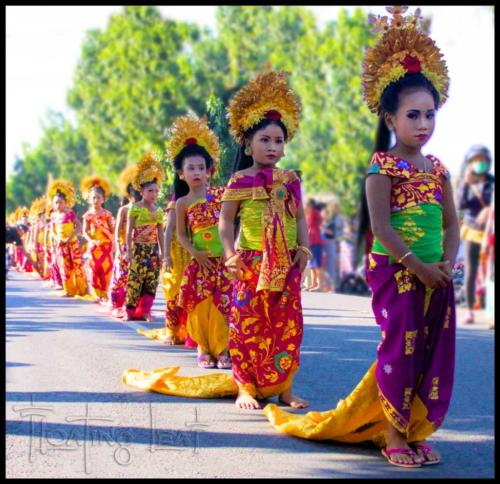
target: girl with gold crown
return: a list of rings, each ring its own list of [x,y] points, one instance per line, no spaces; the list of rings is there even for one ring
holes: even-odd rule
[[[292,393],[292,382],[300,362],[300,349],[303,333],[303,319],[300,294],[301,275],[311,255],[308,245],[307,228],[301,196],[300,181],[295,172],[277,168],[277,164],[284,155],[285,144],[291,140],[297,131],[300,108],[297,98],[288,85],[286,72],[267,72],[259,75],[233,97],[228,108],[231,133],[239,145],[236,172],[230,180],[224,195],[219,229],[223,243],[227,266],[236,279],[233,288],[233,304],[230,320],[230,349],[234,377],[238,385],[237,407],[246,408],[260,408],[257,400],[278,395],[281,402],[297,408],[305,407],[309,404]],[[239,243],[234,244],[234,231],[236,216],[240,221]]]
[[[62,286],[66,296],[83,296],[87,294],[87,283],[84,270],[80,245],[76,235],[81,233],[82,227],[75,213],[72,209],[76,201],[76,194],[73,186],[70,181],[62,180],[55,180],[49,185],[48,192],[48,197],[52,202],[54,210],[51,217],[51,239],[57,261],[57,266],[60,271]]]
[[[153,319],[151,311],[156,293],[159,279],[160,265],[164,258],[163,221],[163,211],[156,204],[164,174],[162,167],[157,156],[153,151],[149,151],[139,162],[132,184],[135,190],[139,191],[142,198],[139,202],[131,204],[127,211],[126,256],[129,263],[129,272],[127,281],[126,300],[126,320],[143,319],[151,323]]]
[[[177,376],[177,367],[167,367],[148,372],[132,369],[125,371],[122,381],[130,385],[171,395],[205,398],[237,397],[236,403],[239,408],[259,408],[258,400],[278,394],[281,401],[294,407],[304,407],[309,404],[292,393],[292,379],[298,368],[303,322],[300,295],[301,274],[311,254],[307,246],[307,229],[301,198],[300,181],[294,172],[275,168],[276,164],[283,155],[283,146],[296,132],[300,107],[294,94],[289,88],[285,73],[272,72],[260,75],[239,92],[231,102],[229,112],[232,133],[241,144],[237,166],[240,170],[231,179],[224,193],[218,229],[226,258],[225,266],[234,274],[229,321],[229,348],[233,371],[232,377],[218,373],[195,377]],[[195,260],[190,268],[201,267],[201,274],[221,274],[220,261],[200,252],[204,247],[214,253],[222,253],[222,248],[213,242],[217,236],[216,220],[219,216],[216,203],[216,192],[207,191],[207,196],[183,197],[177,203],[177,227],[181,243],[187,238],[182,232],[184,223],[190,227],[195,243],[190,248]],[[206,168],[200,155],[188,155],[188,146],[175,159],[175,166],[186,180],[203,193],[203,174]],[[221,284],[214,280],[197,285],[188,267],[180,296],[191,308],[189,282],[202,288]],[[237,213],[241,224],[238,250],[234,245],[235,220]],[[184,136],[181,146],[195,141]],[[199,342],[200,332],[192,335]],[[185,212],[189,222],[183,221]]]
[[[231,365],[227,349],[228,343],[228,328],[226,319],[230,308],[230,293],[231,285],[221,258],[222,247],[218,232],[218,226],[223,188],[210,187],[209,180],[214,174],[219,161],[219,144],[216,136],[209,128],[205,121],[191,116],[181,116],[172,125],[172,135],[169,146],[168,157],[173,163],[176,171],[174,179],[174,191],[176,199],[176,226],[179,243],[188,251],[192,258],[185,268],[179,290],[178,303],[187,313],[186,328],[188,333],[198,344],[198,366],[202,368],[212,368],[229,369]]]
[[[117,213],[114,237],[114,245],[116,249],[111,282],[109,289],[109,298],[111,302],[112,311],[112,315],[117,318],[122,318],[126,316],[125,306],[126,290],[128,275],[128,260],[126,256],[126,229],[128,209],[130,208],[131,204],[139,202],[142,198],[139,192],[133,188],[132,183],[137,171],[137,166],[133,165],[125,168],[121,173],[119,179],[119,191],[123,198],[122,204]]]
[[[108,299],[107,295],[113,266],[113,234],[115,222],[112,213],[103,207],[105,200],[110,194],[110,187],[107,181],[97,176],[88,176],[83,179],[81,183],[81,189],[83,197],[89,204],[90,208],[83,216],[83,235],[88,242],[87,246],[88,260],[91,277],[91,285],[97,302],[104,302]]]
[[[34,257],[32,257],[35,262],[35,269],[43,280],[45,277],[45,256],[44,243],[45,221],[46,197],[42,196],[33,201],[30,212],[33,221],[32,226],[32,242]]]
[[[362,78],[365,98],[371,110],[380,114],[378,142],[367,173],[366,194],[374,239],[369,256],[367,277],[373,293],[372,307],[383,338],[377,349],[377,359],[352,393],[332,410],[324,412],[310,412],[303,416],[290,415],[271,404],[264,409],[265,414],[279,431],[309,439],[329,439],[352,443],[371,440],[382,447],[382,452],[390,464],[403,467],[415,467],[440,463],[440,456],[425,439],[441,426],[450,402],[454,372],[455,336],[455,304],[451,270],[457,253],[459,237],[449,172],[435,156],[422,154],[421,150],[434,131],[436,111],[446,99],[448,84],[447,70],[439,50],[428,36],[418,30],[419,9],[413,16],[402,17],[408,7],[394,7],[386,9],[394,16],[390,25],[386,17],[372,19],[377,31],[384,30],[383,38],[366,53]],[[390,128],[395,137],[395,144],[389,150]]]
[[[176,233],[176,227],[175,194],[171,198],[165,209],[166,218],[165,241],[165,263],[163,268],[161,277],[166,305],[165,318],[165,328],[149,330],[136,329],[137,332],[149,338],[161,340],[166,344],[171,345],[178,345],[183,344],[188,348],[197,347],[197,345],[186,332],[186,323],[187,315],[185,309],[178,305],[178,297],[180,286],[184,271],[190,260],[190,254],[179,243]]]

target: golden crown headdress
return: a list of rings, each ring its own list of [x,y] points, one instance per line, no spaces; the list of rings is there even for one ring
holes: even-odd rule
[[[12,212],[7,216],[7,224],[11,226],[16,224],[16,211]]]
[[[27,207],[25,206],[17,206],[14,212],[14,218],[16,223],[20,223],[23,216],[29,216],[29,211]]]
[[[30,216],[36,219],[37,219],[40,214],[40,213],[44,213],[46,211],[47,199],[45,195],[44,195],[40,197],[39,197],[32,202],[30,209]]]
[[[128,195],[127,188],[129,184],[133,183],[133,180],[136,175],[137,171],[137,165],[132,165],[127,167],[120,173],[118,181],[118,186],[120,195],[127,197]]]
[[[47,191],[47,195],[50,200],[59,192],[63,194],[65,197],[67,205],[71,208],[75,205],[76,201],[76,193],[73,185],[70,181],[66,180],[59,179],[53,181],[50,183]]]
[[[104,179],[96,175],[91,175],[82,179],[80,186],[81,191],[84,198],[87,199],[90,192],[94,187],[99,187],[103,190],[105,199],[110,195],[111,191],[109,183]]]
[[[159,156],[154,150],[150,150],[140,160],[137,165],[137,171],[132,182],[134,188],[139,191],[142,184],[150,182],[156,179],[156,180],[159,185],[163,182],[164,176],[164,171],[161,165]]]
[[[214,174],[217,170],[219,165],[220,155],[219,141],[214,132],[209,128],[206,118],[200,118],[190,115],[177,117],[170,129],[170,139],[167,152],[167,159],[171,161],[187,146],[195,144],[204,148],[208,153],[214,162]]]
[[[375,113],[379,111],[381,97],[385,89],[389,84],[398,80],[408,73],[421,73],[431,82],[439,94],[439,107],[446,101],[449,84],[448,71],[441,52],[434,42],[425,32],[425,23],[420,16],[420,9],[417,9],[413,15],[402,16],[408,8],[407,6],[394,6],[385,8],[393,17],[390,24],[388,17],[369,15],[369,21],[374,25],[373,32],[384,32],[376,45],[367,50],[363,64],[363,72],[361,77],[365,100],[370,110]]]
[[[295,94],[288,84],[288,73],[281,71],[270,71],[261,73],[235,94],[228,105],[228,115],[231,133],[238,143],[242,144],[244,140],[244,133],[265,118],[275,120],[280,120],[286,126],[289,142],[297,131],[301,106]]]

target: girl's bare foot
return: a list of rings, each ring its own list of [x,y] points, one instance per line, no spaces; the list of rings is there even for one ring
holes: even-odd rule
[[[298,397],[293,394],[291,389],[289,389],[279,395],[279,401],[294,408],[305,408],[309,406],[309,402]]]
[[[425,439],[421,441],[412,442],[411,446],[415,451],[423,460],[424,465],[435,464],[440,462],[441,458],[440,454],[434,450],[431,446]]]
[[[177,343],[171,335],[166,335],[163,340],[163,343],[167,345],[174,345]]]
[[[245,392],[240,392],[235,402],[236,406],[240,408],[247,409],[257,409],[261,408],[260,405],[257,400],[247,393]]]
[[[386,438],[386,449],[411,449],[403,435],[399,432],[389,423],[388,424]],[[413,456],[403,453],[393,453],[389,456],[391,460],[397,463],[404,464],[422,464],[425,460],[418,454]]]

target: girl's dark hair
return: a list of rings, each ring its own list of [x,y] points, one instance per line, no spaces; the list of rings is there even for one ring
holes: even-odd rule
[[[135,202],[139,202],[142,198],[142,196],[139,191],[138,191],[133,187],[132,183],[127,184],[126,192],[127,192],[129,196],[134,198]],[[128,204],[130,200],[126,197],[122,197],[121,204],[121,206],[124,206]]]
[[[288,139],[288,135],[287,130],[284,124],[279,120],[272,120],[265,118],[258,123],[246,131],[244,135],[246,139],[251,139],[258,130],[264,129],[268,126],[273,124],[279,126],[283,130],[285,143]],[[243,144],[238,147],[235,160],[233,167],[233,174],[237,171],[242,170],[248,168],[253,165],[253,160],[252,156],[246,155],[245,152],[245,145]]]
[[[214,166],[214,161],[207,151],[201,146],[194,143],[183,148],[174,159],[173,162],[175,170],[173,188],[176,200],[188,194],[189,192],[189,186],[185,181],[180,179],[177,170],[182,170],[184,159],[188,157],[198,155],[204,158],[207,171]]]
[[[433,96],[435,107],[437,109],[440,99],[439,93],[428,79],[420,73],[409,73],[398,80],[388,85],[383,92],[380,101],[378,125],[375,140],[374,152],[380,151],[384,152],[389,150],[391,142],[391,133],[386,124],[384,118],[385,113],[393,114],[398,110],[400,99],[400,95],[403,91],[410,90],[418,90],[423,89],[428,91]],[[368,206],[366,198],[365,178],[363,178],[361,189],[361,205],[358,213],[359,227],[357,241],[358,251],[365,240],[365,236],[370,230],[370,224]]]
[[[57,191],[54,196],[57,197],[62,198],[66,203],[67,201],[65,194],[58,190]]]

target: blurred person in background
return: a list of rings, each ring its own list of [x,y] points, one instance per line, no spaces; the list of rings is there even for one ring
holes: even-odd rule
[[[494,176],[490,173],[491,163],[491,154],[487,147],[480,145],[474,145],[468,151],[465,157],[465,172],[463,181],[457,188],[457,205],[463,216],[460,237],[463,243],[464,265],[464,287],[466,303],[468,310],[464,324],[474,324],[474,314],[476,294],[476,283],[481,245],[483,238],[494,186]]]
[[[308,262],[311,269],[311,285],[305,288],[305,290],[314,291],[320,290],[323,286],[322,262],[323,256],[323,240],[321,234],[322,217],[321,216],[321,205],[318,205],[315,199],[311,198],[307,201],[305,208],[306,220],[308,231],[308,238],[313,258]]]
[[[340,212],[340,205],[336,198],[325,203],[321,212],[323,220],[322,229],[323,244],[326,261],[325,267],[326,271],[324,275],[325,279],[329,279],[330,285],[327,289],[334,293],[340,282],[339,273],[339,240],[343,235],[344,220]]]

